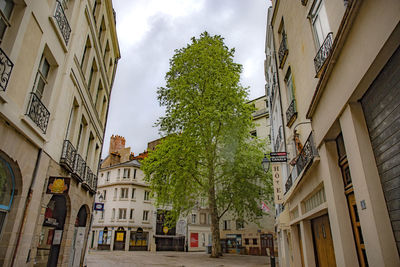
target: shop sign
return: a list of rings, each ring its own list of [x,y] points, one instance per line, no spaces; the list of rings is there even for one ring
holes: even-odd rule
[[[272,166],[273,185],[274,189],[274,199],[276,204],[280,204],[283,203],[283,194],[282,177],[281,164],[277,163],[273,163]]]
[[[124,241],[124,232],[116,232],[116,241]]]
[[[104,203],[95,203],[94,206],[94,210],[99,211],[103,211],[104,209]]]
[[[166,226],[164,226],[163,229],[164,234],[167,234],[169,230],[170,229]]]
[[[67,194],[69,190],[70,184],[70,178],[66,177],[49,177],[46,193],[49,194]]]
[[[287,162],[287,153],[285,152],[271,152],[270,155],[270,161],[273,162]]]
[[[190,247],[198,247],[198,233],[191,233],[190,238]]]
[[[55,230],[54,233],[53,240],[52,244],[55,245],[60,245],[61,243],[62,232],[64,231],[60,230]]]

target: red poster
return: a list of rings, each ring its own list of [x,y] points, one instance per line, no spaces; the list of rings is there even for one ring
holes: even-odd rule
[[[198,247],[198,233],[191,233],[190,240],[190,246],[193,247]]]
[[[48,245],[52,245],[52,242],[54,233],[54,229],[49,229],[48,232],[47,240],[46,244]]]

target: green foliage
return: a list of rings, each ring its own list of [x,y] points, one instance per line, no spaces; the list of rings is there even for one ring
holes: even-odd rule
[[[247,104],[247,89],[240,84],[241,65],[233,62],[234,50],[226,47],[221,36],[211,36],[205,31],[198,39],[192,38],[191,43],[176,51],[170,62],[170,69],[166,75],[166,86],[158,88],[158,99],[161,105],[166,107],[166,115],[160,118],[157,123],[163,136],[167,136],[143,162],[142,166],[158,206],[172,208],[170,216],[175,218],[190,211],[201,197],[208,199],[209,206],[216,205],[218,221],[227,210],[236,217],[252,220],[261,215],[260,202],[270,200],[272,191],[271,176],[264,173],[261,163],[266,145],[259,140],[251,138],[250,131],[254,126],[251,117],[254,107]]]

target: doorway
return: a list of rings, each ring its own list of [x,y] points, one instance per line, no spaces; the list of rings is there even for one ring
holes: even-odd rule
[[[335,256],[334,251],[328,214],[324,215],[316,218],[311,221],[313,233],[313,237],[314,245],[316,260],[316,265],[320,267],[332,267],[336,266]]]
[[[69,266],[74,267],[76,267],[80,266],[81,258],[84,249],[85,239],[86,226],[87,218],[88,212],[87,214],[87,209],[85,205],[83,205],[80,209],[77,216],[75,221],[74,236],[72,244],[72,250],[70,256],[70,261]]]

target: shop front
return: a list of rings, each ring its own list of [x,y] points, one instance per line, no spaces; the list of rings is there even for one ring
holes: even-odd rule
[[[136,231],[131,231],[130,234],[129,250],[132,251],[147,251],[148,249],[148,238],[149,234],[148,232],[144,232],[142,228],[139,227]]]
[[[110,231],[109,232],[108,227],[104,227],[104,229],[99,231],[98,245],[97,248],[99,250],[110,250],[111,240],[112,235],[112,231]]]

